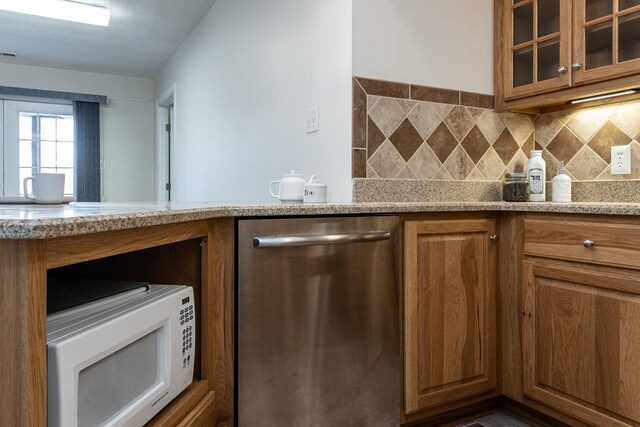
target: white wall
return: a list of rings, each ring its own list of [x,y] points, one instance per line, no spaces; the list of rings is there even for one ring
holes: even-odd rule
[[[358,76],[476,92],[493,95],[493,0],[353,0],[353,73]]]
[[[101,106],[101,153],[103,161],[103,201],[149,201],[155,198],[154,188],[155,158],[154,125],[155,121],[153,80],[147,79],[21,65],[0,63],[0,85],[18,87],[105,95],[111,99],[108,105]],[[125,98],[129,100],[121,100],[112,98]]]
[[[156,79],[155,92],[157,97],[173,83],[177,83],[176,101],[174,171],[176,177],[175,192],[177,200],[247,201],[252,202],[271,200],[267,190],[269,182],[294,168],[306,176],[317,174],[321,181],[329,185],[331,200],[349,200],[351,196],[351,140],[352,10],[350,0],[218,0]],[[320,132],[310,135],[305,134],[305,111],[315,106],[320,107]]]

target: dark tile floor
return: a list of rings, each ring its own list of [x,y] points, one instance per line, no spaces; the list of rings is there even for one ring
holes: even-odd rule
[[[493,413],[460,425],[459,427],[531,427],[531,425],[518,419],[512,417],[502,412],[495,412]]]

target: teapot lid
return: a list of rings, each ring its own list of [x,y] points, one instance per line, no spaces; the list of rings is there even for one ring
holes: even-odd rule
[[[291,170],[289,174],[284,174],[285,177],[300,177],[303,175],[301,174],[297,174],[296,175],[295,170]]]

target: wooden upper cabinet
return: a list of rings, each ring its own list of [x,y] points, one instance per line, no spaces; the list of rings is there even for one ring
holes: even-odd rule
[[[588,83],[638,73],[640,69],[640,0],[574,0],[574,50],[573,75],[575,83]]]
[[[640,72],[640,0],[495,0],[495,90],[497,110],[515,110],[541,112],[564,108],[568,101],[638,88],[637,76]]]
[[[505,52],[506,65],[505,70],[505,91],[507,100],[556,90],[571,85],[571,75],[569,69],[571,62],[571,0],[502,0],[504,4],[505,22],[503,35],[506,39]]]
[[[495,221],[490,219],[406,221],[404,227],[404,293],[405,315],[404,323],[405,373],[405,413],[409,414],[491,391],[496,389],[496,333],[495,268],[497,244],[491,240],[496,228]]]
[[[537,261],[524,261],[523,318],[524,392],[529,397],[594,426],[640,426],[640,420],[640,331],[640,275],[621,269],[600,270],[595,268],[578,267],[568,263],[549,263]]]

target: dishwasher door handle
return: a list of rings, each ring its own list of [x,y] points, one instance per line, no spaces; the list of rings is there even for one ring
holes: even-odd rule
[[[258,248],[289,247],[302,246],[325,245],[345,244],[367,242],[373,242],[391,239],[391,232],[385,231],[368,231],[366,232],[318,235],[296,236],[275,236],[255,237],[253,240],[253,247]]]

